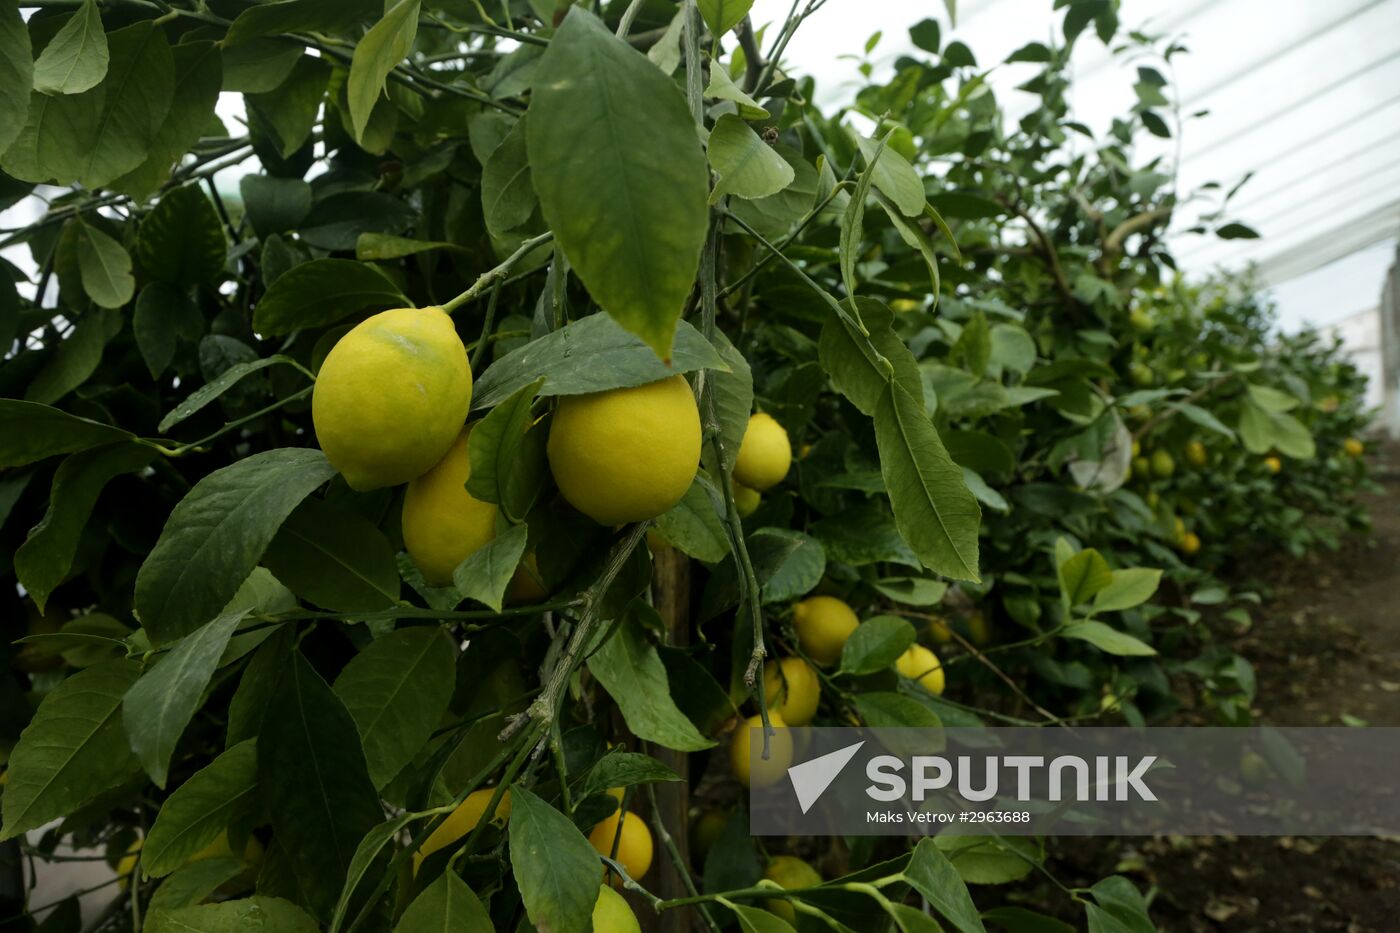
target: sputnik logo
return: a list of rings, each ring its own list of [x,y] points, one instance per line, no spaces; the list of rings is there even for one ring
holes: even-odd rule
[[[807,813],[865,743],[862,741],[788,768],[788,773],[798,800],[802,813]]]

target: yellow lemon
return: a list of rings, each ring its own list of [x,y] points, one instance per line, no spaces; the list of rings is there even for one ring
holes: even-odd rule
[[[944,619],[940,617],[930,618],[928,627],[930,637],[936,642],[940,644],[946,644],[953,640],[952,633],[948,622]]]
[[[841,600],[828,596],[816,596],[803,600],[795,605],[793,611],[793,625],[803,650],[819,664],[831,664],[840,658],[844,644],[859,624],[859,620],[853,610]]]
[[[551,427],[546,448],[552,472],[564,498],[582,513],[605,525],[648,520],[672,508],[690,487],[698,467],[701,443],[700,421],[694,395],[684,377],[678,375],[652,384],[560,399]]]
[[[1277,474],[1281,472],[1282,468],[1282,461],[1276,456],[1269,456],[1264,458],[1263,462],[1266,469],[1270,474]]]
[[[429,836],[420,849],[414,853],[413,860],[415,874],[423,861],[434,853],[466,837],[480,822],[495,792],[495,788],[484,788],[471,792]],[[492,821],[498,825],[506,822],[511,811],[509,791],[505,791],[493,815]]]
[[[973,644],[980,647],[989,643],[992,637],[991,626],[985,614],[980,610],[975,610],[968,616],[967,623],[969,638]]]
[[[746,518],[758,508],[761,502],[761,494],[757,491],[735,481],[733,489],[736,511],[741,518]]]
[[[138,837],[129,847],[126,853],[118,862],[115,869],[116,874],[119,879],[119,885],[124,889],[128,886],[130,877],[136,869],[144,840]]]
[[[326,456],[353,489],[364,491],[408,482],[434,467],[456,440],[470,408],[472,376],[467,354],[449,316],[438,308],[390,310],[374,315],[352,329],[334,345],[320,368],[313,393],[312,415],[317,439]]]
[[[617,845],[614,860],[621,865],[633,880],[640,880],[647,872],[652,864],[654,848],[651,832],[641,818],[630,812],[615,811],[612,815],[595,826],[589,836],[589,842],[602,855],[612,857],[614,841]],[[620,837],[618,828],[620,820],[621,824]]]
[[[443,587],[452,582],[454,569],[464,560],[495,537],[498,506],[474,498],[464,488],[470,472],[469,439],[470,428],[463,428],[446,455],[432,468],[408,484],[402,514],[402,533],[405,547],[428,584]]]
[[[592,913],[593,929],[594,933],[641,933],[641,928],[635,914],[622,896],[610,887],[602,885]]]
[[[1200,468],[1205,467],[1208,462],[1208,455],[1204,444],[1197,440],[1192,440],[1186,445],[1185,452],[1186,459],[1193,467]]]
[[[1193,555],[1199,551],[1201,544],[1199,536],[1193,532],[1186,532],[1180,537],[1179,547],[1182,552],[1187,555]]]
[[[1344,441],[1343,446],[1345,453],[1353,458],[1360,457],[1364,452],[1364,443],[1358,439],[1353,437],[1349,437]]]
[[[786,855],[778,855],[770,859],[762,877],[776,883],[785,890],[800,890],[818,886],[823,882],[820,874],[807,862],[794,856]],[[796,919],[794,909],[788,900],[774,898],[766,901],[765,906],[773,913],[782,918],[790,924],[794,924]]]
[[[820,682],[814,669],[801,658],[789,657],[767,662],[764,669],[764,691],[770,711],[776,711],[789,726],[805,726],[811,722],[817,709],[820,696]]]
[[[792,449],[786,430],[771,416],[760,412],[751,416],[734,465],[733,476],[738,482],[760,492],[765,491],[782,481],[790,467],[792,459]]]
[[[933,651],[921,645],[913,644],[896,660],[895,667],[900,675],[916,681],[926,690],[935,695],[941,695],[945,685],[945,675],[938,658]]]
[[[755,715],[740,723],[731,740],[731,762],[736,779],[746,787],[752,786],[767,787],[782,779],[793,760],[793,742],[786,723],[777,711],[769,710],[769,720],[775,731],[769,740],[769,757],[765,759],[760,757],[757,762],[751,761],[750,730],[762,728],[761,716]],[[762,744],[762,734],[755,733],[756,738],[761,754]]]

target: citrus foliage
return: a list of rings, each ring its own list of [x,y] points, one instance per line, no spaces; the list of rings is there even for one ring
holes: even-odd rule
[[[150,929],[433,929],[636,930],[634,913],[601,882],[620,878],[649,926],[658,912],[769,933],[816,924],[934,929],[916,901],[959,931],[1045,922],[967,887],[1021,878],[1043,857],[1041,841],[977,837],[796,848],[823,871],[749,838],[743,812],[722,810],[740,783],[774,780],[794,749],[781,731],[769,762],[749,761],[745,724],[979,725],[1167,715],[1180,682],[1201,684],[1227,722],[1246,721],[1253,685],[1248,664],[1213,643],[1203,614],[1243,624],[1252,594],[1231,591],[1217,573],[1264,538],[1297,550],[1334,540],[1358,482],[1359,377],[1313,337],[1271,342],[1258,301],[1237,285],[1178,282],[1162,234],[1179,197],[1167,167],[1136,155],[1136,134],[1168,135],[1169,88],[1154,67],[1139,68],[1139,105],[1098,142],[1066,110],[1067,60],[1089,25],[1108,43],[1118,27],[1110,4],[1067,3],[1064,46],[1020,49],[1044,106],[1011,123],[968,50],[925,20],[891,82],[862,89],[853,110],[822,114],[811,86],[773,59],[817,3],[756,41],[742,2],[608,4],[604,15],[540,0],[503,5],[341,2],[40,4],[29,18],[0,2],[0,180],[7,205],[45,184],[60,186],[45,215],[3,241],[29,250],[38,274],[6,266],[0,289],[0,505],[9,658],[0,735],[7,761],[0,832],[46,854],[62,841],[105,848],[131,908],[112,917]],[[1151,926],[1134,885],[1110,877],[1083,894],[1091,930]],[[694,830],[658,805],[658,786],[705,777]],[[262,168],[231,193],[208,179],[255,153]],[[219,91],[242,94],[247,133],[215,118]],[[1136,55],[1177,54],[1132,36]]]

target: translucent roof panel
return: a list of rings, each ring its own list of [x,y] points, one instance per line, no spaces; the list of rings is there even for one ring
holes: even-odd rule
[[[1279,291],[1279,296],[1325,289],[1328,277],[1373,269],[1400,233],[1400,0],[1121,0],[1120,19],[1125,27],[1178,36],[1191,52],[1175,59],[1172,77],[1181,95],[1182,113],[1208,112],[1187,122],[1182,140],[1143,141],[1179,163],[1183,191],[1214,179],[1228,185],[1254,172],[1232,203],[1229,217],[1258,229],[1261,240],[1225,240],[1177,233],[1173,244],[1183,269],[1196,272],[1256,264],[1262,281],[1275,286],[1308,274],[1309,288]],[[909,39],[908,26],[930,15],[942,22],[945,37],[965,41],[985,69],[1029,41],[1061,41],[1061,12],[1048,0],[959,0],[957,26],[950,30],[944,5],[936,0],[831,0],[805,23],[787,53],[792,70],[816,76],[823,105],[847,103],[862,81],[854,59],[867,36],[884,33],[872,55],[876,80],[888,76],[898,55],[916,53]],[[1075,117],[1099,132],[1134,103],[1132,65],[1115,58],[1088,32],[1076,48]],[[1036,98],[1014,89],[1035,71],[1030,64],[998,67],[990,78],[999,96],[1013,112],[1035,106]],[[756,26],[783,19],[791,0],[757,0],[753,10]],[[1189,228],[1199,206],[1180,209],[1173,229]],[[1332,265],[1357,252],[1368,252],[1370,262]],[[1380,277],[1363,287],[1378,297]]]

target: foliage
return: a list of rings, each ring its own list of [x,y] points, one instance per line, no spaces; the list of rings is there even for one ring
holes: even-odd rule
[[[1366,469],[1343,445],[1362,427],[1361,377],[1315,336],[1276,338],[1247,282],[1189,283],[1176,278],[1163,233],[1182,197],[1164,159],[1141,155],[1136,140],[1181,132],[1161,65],[1181,48],[1118,29],[1114,3],[1064,0],[1064,44],[1016,51],[1041,106],[1013,122],[969,50],[927,19],[910,30],[918,52],[834,114],[814,107],[815,85],[780,68],[781,52],[819,1],[755,36],[743,0],[586,5],[290,1],[35,3],[0,2],[0,195],[7,206],[34,192],[49,198],[46,214],[0,242],[28,250],[38,274],[0,267],[0,507],[8,661],[0,703],[1,831],[44,859],[62,842],[140,859],[109,929],[415,929],[465,916],[469,928],[585,930],[605,865],[586,836],[620,805],[646,813],[665,849],[648,876],[624,880],[636,908],[765,933],[791,929],[776,901],[803,927],[823,919],[854,929],[1056,928],[979,886],[1019,879],[1044,859],[1042,840],[975,837],[756,844],[732,800],[726,735],[765,701],[763,659],[803,654],[791,604],[812,593],[839,596],[867,620],[835,669],[822,669],[818,724],[1038,724],[1169,715],[1188,682],[1225,722],[1247,721],[1254,677],[1211,631],[1247,623],[1250,600],[1226,572],[1267,540],[1298,554],[1363,520],[1349,500]],[[432,588],[403,551],[400,488],[354,493],[315,447],[308,386],[336,340],[370,313],[409,304],[449,311],[476,373],[467,492],[499,507],[498,536]],[[701,467],[682,501],[654,521],[610,530],[583,518],[557,495],[543,444],[557,398],[644,385],[677,373],[688,374],[706,430]],[[1068,62],[1090,29],[1140,62],[1137,106],[1098,140],[1067,109]],[[731,472],[754,407],[780,422],[797,452],[793,470],[741,519]],[[1079,893],[1090,929],[1151,928],[1138,889],[1117,876]],[[681,850],[685,817],[658,805],[657,784],[709,776],[694,805],[724,826],[708,849]],[[807,892],[758,883],[767,849],[808,854],[832,881]],[[935,696],[890,667],[916,639],[939,646],[949,696]],[[513,814],[417,852],[473,791],[506,808]],[[218,91],[243,94],[247,133],[219,124]],[[260,169],[230,191],[215,175],[256,155]],[[1227,238],[1252,232],[1222,219],[1228,196],[1207,222]],[[674,864],[700,891],[660,893]]]

